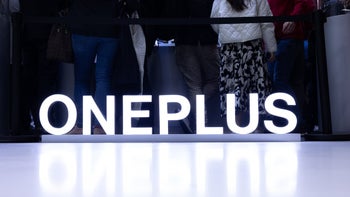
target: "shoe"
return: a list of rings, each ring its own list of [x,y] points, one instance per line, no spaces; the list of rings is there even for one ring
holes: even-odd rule
[[[93,135],[106,135],[105,131],[102,129],[104,128],[102,128],[98,126],[99,127],[95,127],[93,130]]]
[[[82,133],[82,128],[80,128],[76,126],[74,126],[74,128],[66,134],[69,135],[82,135],[83,131]]]

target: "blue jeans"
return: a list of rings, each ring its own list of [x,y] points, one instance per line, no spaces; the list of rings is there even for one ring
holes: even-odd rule
[[[74,92],[76,105],[78,114],[77,121],[77,126],[82,128],[82,97],[85,95],[93,95],[95,101],[104,116],[106,113],[106,96],[110,94],[111,88],[111,80],[113,67],[119,42],[118,38],[96,37],[78,35],[74,34],[72,37],[72,43],[74,52],[75,64],[75,87]],[[95,117],[92,121],[93,126],[99,126]]]
[[[304,41],[295,39],[285,39],[278,41],[278,45],[275,62],[269,63],[268,68],[273,81],[273,92],[282,92],[287,93],[293,96],[296,101],[297,105],[296,107],[292,107],[291,109],[296,115],[300,124],[302,117],[301,117],[304,101],[304,78],[305,72],[304,49]]]

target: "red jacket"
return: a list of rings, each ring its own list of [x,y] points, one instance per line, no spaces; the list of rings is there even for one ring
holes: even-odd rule
[[[268,0],[271,10],[274,16],[291,16],[307,14],[312,12],[315,8],[314,1],[312,0]],[[303,39],[305,38],[305,34],[302,22],[298,22],[295,31],[289,34],[284,34],[282,31],[283,23],[285,22],[276,22],[275,25],[275,35],[277,40],[282,39],[294,38],[295,39]]]

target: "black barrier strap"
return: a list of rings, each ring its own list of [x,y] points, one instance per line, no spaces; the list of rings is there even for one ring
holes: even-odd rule
[[[238,17],[216,18],[136,18],[112,18],[86,17],[34,17],[24,16],[23,21],[26,23],[54,23],[77,24],[111,24],[128,25],[132,24],[149,25],[192,25],[215,24],[229,24],[252,23],[280,22],[291,21],[299,21],[312,22],[313,18],[312,13],[308,15],[286,16],[270,16],[248,17]]]

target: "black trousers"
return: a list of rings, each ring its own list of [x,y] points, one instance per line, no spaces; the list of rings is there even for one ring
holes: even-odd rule
[[[46,56],[47,40],[35,39],[28,39],[23,41],[22,60],[23,64],[21,69],[20,84],[21,84],[20,91],[20,115],[21,129],[24,131],[35,128],[40,130],[41,126],[39,119],[39,111],[41,104],[45,98],[53,94],[57,93],[58,83],[58,69],[59,63],[55,61],[51,61],[47,60]],[[57,121],[55,117],[55,110],[51,110],[49,116],[50,121],[54,126]]]

